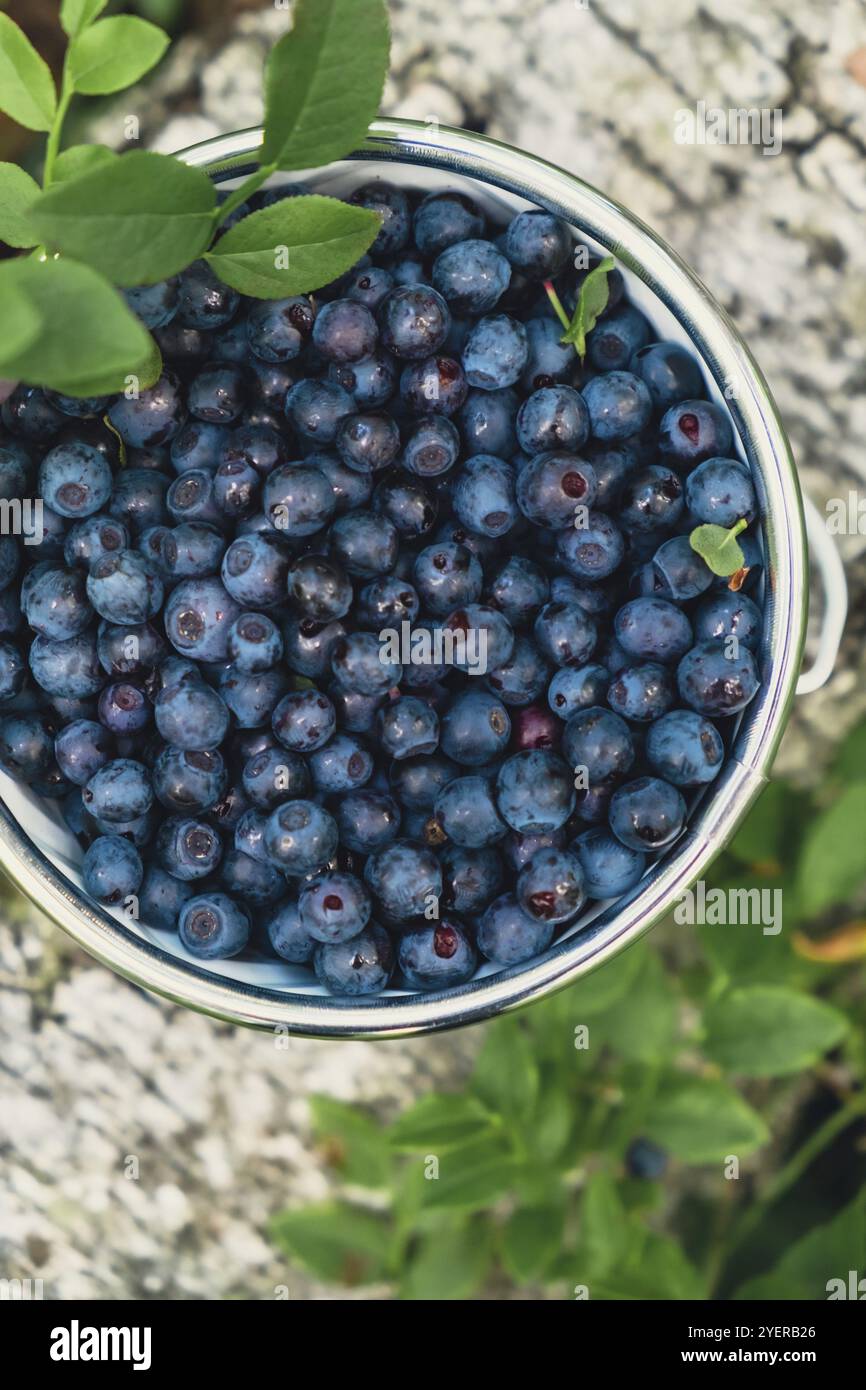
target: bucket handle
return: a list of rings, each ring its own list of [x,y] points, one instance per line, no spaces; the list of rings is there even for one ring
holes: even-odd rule
[[[812,665],[801,673],[796,686],[796,695],[812,694],[825,685],[832,673],[840,647],[848,612],[848,593],[846,575],[837,546],[827,530],[826,519],[808,496],[803,497],[805,523],[811,560],[820,574],[823,591],[824,613],[817,651]]]

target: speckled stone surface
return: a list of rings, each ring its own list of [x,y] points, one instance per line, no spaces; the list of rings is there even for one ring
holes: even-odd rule
[[[819,505],[866,487],[866,236],[866,6],[859,0],[733,0],[700,5],[693,0],[465,0],[391,0],[395,51],[386,112],[475,127],[568,167],[627,205],[675,246],[734,317],[769,379],[792,439],[804,487]],[[29,911],[6,905],[0,943],[0,1278],[42,1277],[45,1298],[269,1298],[284,1284],[293,1298],[346,1297],[285,1267],[264,1239],[265,1220],[283,1204],[318,1199],[332,1184],[311,1140],[306,1097],[316,1091],[369,1101],[387,1114],[432,1085],[450,1084],[466,1071],[482,1031],[375,1046],[294,1041],[285,1050],[268,1037],[225,1027],[142,995],[75,951]],[[216,50],[198,38],[184,40],[151,87],[125,95],[91,134],[115,145],[124,115],[139,116],[143,143],[168,151],[260,119],[259,76],[265,44],[284,30],[286,13],[269,8],[241,16],[233,36]],[[866,534],[841,536],[856,610],[835,675],[824,692],[799,705],[779,763],[785,770],[814,776],[831,743],[865,712]],[[772,158],[753,145],[682,145],[674,140],[677,112],[707,107],[782,109],[782,150]],[[366,1289],[358,1297],[388,1297],[388,1290]]]

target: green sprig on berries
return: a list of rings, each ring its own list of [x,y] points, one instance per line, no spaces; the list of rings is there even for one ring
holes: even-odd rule
[[[561,339],[562,343],[572,345],[583,363],[586,355],[586,339],[606,307],[609,297],[608,274],[616,267],[613,257],[606,257],[585,275],[581,284],[573,314],[569,317],[552,282],[545,280],[545,289],[553,308],[565,331]]]
[[[320,195],[298,195],[224,225],[275,172],[316,168],[348,154],[362,142],[379,107],[388,66],[389,32],[385,0],[297,0],[292,29],[272,48],[266,66],[264,137],[255,171],[221,203],[207,174],[170,156],[137,149],[120,155],[102,145],[61,147],[64,122],[73,98],[117,93],[142,79],[164,56],[170,39],[158,26],[134,16],[101,17],[108,0],[63,0],[59,18],[69,41],[58,91],[47,65],[18,26],[0,13],[0,109],[18,123],[47,136],[41,185],[14,164],[0,163],[0,241],[28,254],[0,263],[0,314],[5,328],[0,350],[0,377],[83,397],[123,390],[134,376],[144,389],[158,378],[162,365],[156,343],[131,311],[119,289],[161,282],[203,256],[221,280],[244,294],[270,300],[314,291],[346,272],[373,243],[381,225],[377,213]]]

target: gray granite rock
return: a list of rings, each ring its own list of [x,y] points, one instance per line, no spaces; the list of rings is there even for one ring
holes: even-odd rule
[[[460,0],[391,0],[395,56],[385,107],[401,116],[468,124],[560,163],[623,202],[658,231],[689,261],[742,329],[771,384],[794,444],[804,487],[818,504],[866,486],[864,344],[866,333],[866,59],[862,0],[815,5],[806,0],[742,0],[705,7],[694,0]],[[467,1068],[483,1030],[442,1038],[373,1045],[293,1041],[285,1051],[266,1036],[226,1027],[145,996],[73,950],[28,910],[6,903],[0,950],[0,1097],[5,1161],[0,1176],[0,1276],[41,1277],[50,1298],[270,1298],[284,1285],[293,1299],[343,1297],[285,1267],[264,1238],[265,1222],[279,1206],[322,1198],[334,1183],[311,1139],[306,1097],[316,1091],[370,1102],[385,1116],[430,1086],[453,1084]],[[216,51],[198,37],[183,40],[155,81],[104,111],[91,136],[118,145],[126,115],[139,117],[143,143],[168,151],[260,120],[259,77],[266,44],[282,31],[286,14],[269,6],[239,18],[234,34]],[[829,746],[866,711],[864,604],[866,535],[842,536],[856,611],[836,673],[825,691],[798,705],[779,765],[814,777]],[[782,108],[784,145],[774,158],[751,145],[679,145],[674,137],[678,112],[702,100],[710,106]]]

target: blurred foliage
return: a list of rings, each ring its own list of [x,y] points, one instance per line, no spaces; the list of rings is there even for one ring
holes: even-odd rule
[[[677,925],[673,920],[602,968],[546,1001],[489,1025],[472,1077],[461,1092],[427,1095],[385,1127],[371,1112],[321,1096],[312,1101],[314,1126],[340,1195],[326,1204],[281,1212],[270,1223],[273,1242],[319,1277],[355,1285],[388,1280],[402,1299],[454,1300],[525,1285],[538,1296],[622,1299],[827,1298],[827,1281],[866,1271],[866,923],[862,897],[866,884],[866,731],[863,726],[847,739],[819,790],[809,793],[781,783],[770,784],[728,850],[718,860],[706,888],[782,890],[783,930],[766,935],[760,924]]]

